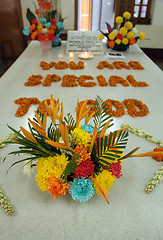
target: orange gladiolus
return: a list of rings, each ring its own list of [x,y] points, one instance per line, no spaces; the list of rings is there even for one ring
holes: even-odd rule
[[[135,38],[131,38],[129,42],[131,44],[129,45],[134,45],[136,42]]]
[[[34,40],[35,40],[36,36],[37,36],[37,32],[35,30],[31,35],[31,39]]]
[[[57,29],[57,26],[55,24],[51,24],[51,28],[53,29]]]
[[[49,40],[48,35],[49,34],[42,35],[44,36],[44,41],[48,41]]]
[[[113,48],[115,44],[115,42],[113,41],[109,41],[108,45],[109,45],[110,48]]]
[[[31,32],[32,31],[36,29],[36,25],[34,24],[33,23],[30,27]]]

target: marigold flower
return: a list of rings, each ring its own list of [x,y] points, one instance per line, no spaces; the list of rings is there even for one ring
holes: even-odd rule
[[[118,33],[116,37],[118,39],[122,40],[123,39],[123,35],[119,33]]]
[[[37,25],[34,24],[30,25],[30,29],[29,27],[30,31],[31,31],[35,30],[36,26]]]
[[[51,193],[52,197],[52,198],[56,198],[57,200],[58,196],[62,195],[66,195],[66,191],[67,192],[69,188],[68,184],[63,181],[63,179],[57,179],[53,174],[48,180],[49,184],[48,187],[48,191]]]
[[[116,17],[116,23],[121,24],[123,22],[123,18],[121,16],[117,16],[119,17]]]
[[[109,41],[108,46],[111,48],[113,48],[115,44],[115,42],[113,41]]]
[[[119,33],[124,36],[127,34],[127,28],[126,27],[122,27],[119,29]]]
[[[99,41],[102,41],[104,39],[104,35],[102,34],[101,33],[98,37]]]
[[[129,42],[127,38],[123,38],[122,41],[123,44],[125,45],[129,44],[127,43]]]
[[[121,44],[121,40],[120,39],[116,39],[115,42],[116,44],[120,45]]]
[[[51,29],[57,29],[57,26],[55,24],[51,24]]]
[[[35,40],[36,36],[37,36],[37,32],[35,30],[31,35],[31,39],[34,40]]]
[[[80,156],[77,160],[80,164],[81,162],[86,160],[89,159],[90,159],[90,154],[87,152],[85,147],[80,147],[77,145],[75,149],[74,148],[75,154],[76,154],[80,152]]]
[[[40,31],[42,30],[37,28],[36,31],[37,35],[39,35],[43,32]]]
[[[101,173],[98,174],[100,175],[96,175],[95,179],[99,182],[105,191],[108,192],[111,186],[112,188],[113,186],[113,184],[116,178],[113,174],[112,176],[112,173],[107,170],[103,170]],[[100,193],[97,187],[96,186],[95,184],[94,187],[97,194],[98,192],[98,196]]]
[[[44,41],[48,41],[49,40],[48,35],[49,34],[45,34],[44,36],[43,34],[44,40]]]
[[[131,14],[130,13],[126,11],[126,12],[123,13],[123,17],[126,19],[130,19],[131,18]]]
[[[131,31],[127,33],[127,38],[129,39],[134,37],[134,33]]]
[[[130,30],[133,28],[133,24],[129,21],[128,20],[125,24],[125,27]]]
[[[142,32],[139,33],[139,38],[140,40],[144,40],[145,38],[145,34]]]
[[[43,24],[41,23],[40,22],[37,26],[38,29],[42,29],[43,28]]]
[[[108,36],[110,40],[114,40],[116,36],[112,31]]]
[[[134,45],[136,42],[135,38],[130,38],[130,42],[129,40],[130,45]]]

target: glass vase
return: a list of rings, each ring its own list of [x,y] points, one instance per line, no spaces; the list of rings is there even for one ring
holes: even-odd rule
[[[52,46],[52,45],[51,41],[47,40],[49,41],[40,41],[41,47],[43,52],[46,51],[50,50]]]

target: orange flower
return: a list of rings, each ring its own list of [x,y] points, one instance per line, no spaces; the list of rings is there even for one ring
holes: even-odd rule
[[[50,33],[53,34],[54,34],[54,31],[51,27],[48,31],[49,35]]]
[[[45,34],[44,36],[43,34],[44,40],[44,41],[48,41],[49,40],[48,35],[49,34]]]
[[[52,197],[52,198],[56,198],[57,200],[58,196],[63,195],[67,194],[66,193],[69,188],[68,184],[63,181],[62,179],[58,179],[53,175],[49,178],[49,182],[48,191],[51,193]]]
[[[130,42],[129,40],[130,45],[134,45],[136,42],[135,38],[131,37],[133,38],[130,38]]]
[[[37,32],[35,30],[31,35],[32,40],[36,40],[35,39],[37,35]]]
[[[88,153],[87,152],[85,148],[83,147],[79,147],[78,144],[74,150],[76,154],[79,153],[80,153],[80,157],[76,160],[79,161],[80,164],[81,162],[86,160],[89,159],[90,159],[90,154]]]
[[[42,29],[37,28],[36,31],[37,35],[40,35],[42,33],[41,30]]]
[[[30,30],[32,31],[35,30],[36,26],[37,25],[33,24],[30,26]]]
[[[57,26],[55,24],[51,24],[51,29],[57,29]]]
[[[113,48],[115,44],[115,42],[113,41],[109,41],[108,45],[109,45],[110,48]]]

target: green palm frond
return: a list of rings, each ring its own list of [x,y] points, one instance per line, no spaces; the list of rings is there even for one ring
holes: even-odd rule
[[[95,106],[94,104],[95,108],[95,113],[93,121],[94,121],[94,124],[97,124],[98,132],[99,134],[106,123],[111,117],[109,114],[110,111],[108,106],[106,105],[108,104],[104,104],[104,101],[98,96],[96,97]],[[109,125],[108,128],[114,125],[113,124],[113,123]],[[111,121],[113,121],[112,118]]]
[[[65,122],[67,123],[68,131],[68,132],[73,128],[71,127],[76,127],[76,123],[73,117],[69,112],[67,115],[67,117],[64,117]]]

